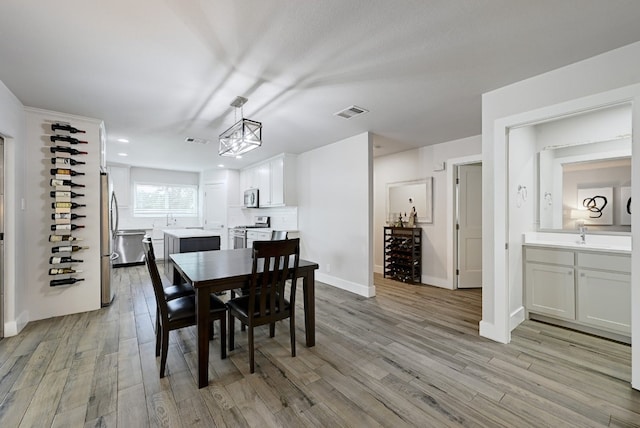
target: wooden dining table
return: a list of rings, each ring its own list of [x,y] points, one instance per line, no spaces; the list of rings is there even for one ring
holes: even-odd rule
[[[170,254],[170,259],[182,278],[194,287],[196,294],[198,366],[198,387],[202,388],[208,386],[209,334],[209,294],[243,287],[248,285],[252,271],[252,249],[236,249],[234,250],[220,250]],[[302,280],[303,299],[306,343],[307,347],[315,346],[315,294],[314,273],[319,267],[317,263],[300,259],[296,277]]]

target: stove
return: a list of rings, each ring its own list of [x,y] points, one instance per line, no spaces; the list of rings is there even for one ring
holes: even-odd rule
[[[246,235],[247,229],[258,228],[270,228],[270,216],[257,216],[253,219],[255,221],[253,225],[249,225],[237,226],[231,229],[231,231],[233,238],[233,248],[238,249],[247,248],[247,239]]]

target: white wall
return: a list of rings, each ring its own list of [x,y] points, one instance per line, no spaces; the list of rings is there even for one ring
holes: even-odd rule
[[[334,286],[365,296],[375,296],[375,289],[373,285],[372,222],[372,152],[371,137],[367,132],[299,155],[297,160],[298,188],[298,212],[301,243],[301,257],[318,263],[320,268],[316,273],[316,279]]]
[[[375,272],[383,273],[383,228],[386,222],[387,184],[403,181],[410,181],[433,176],[433,224],[420,223],[423,232],[422,283],[452,289],[454,285],[453,266],[453,230],[450,225],[453,217],[453,185],[447,182],[452,179],[446,170],[434,171],[436,164],[447,163],[452,159],[481,153],[481,139],[480,135],[385,156],[374,158],[374,226],[373,239]],[[454,168],[448,164],[446,168]]]
[[[483,235],[494,239],[485,239],[483,243],[483,318],[480,325],[480,335],[502,342],[510,341],[508,273],[508,253],[503,248],[507,239],[507,200],[503,186],[508,177],[508,167],[506,163],[506,128],[521,124],[530,123],[565,114],[613,104],[626,100],[634,101],[633,128],[640,129],[640,115],[638,111],[640,100],[640,78],[637,72],[640,67],[640,46],[639,42],[497,90],[483,95],[482,127],[483,131],[483,193],[485,204],[483,208]],[[632,302],[640,302],[640,251],[635,250],[632,254]],[[632,350],[632,386],[640,389],[640,347],[634,346]],[[640,343],[640,311],[635,304],[632,316],[632,343]],[[640,156],[634,156],[632,182],[640,183]],[[633,137],[633,151],[640,154],[640,135],[636,132]],[[633,241],[640,242],[640,228],[633,228]],[[640,186],[633,186],[633,198],[640,198]],[[640,213],[633,212],[633,224],[640,224]]]
[[[27,159],[25,179],[27,192],[25,198],[26,204],[25,219],[27,227],[25,232],[26,252],[29,265],[25,279],[20,286],[25,288],[29,321],[93,310],[100,308],[100,150],[99,127],[102,121],[37,109],[26,108]],[[85,184],[85,188],[73,190],[86,196],[76,201],[88,206],[75,211],[88,217],[74,222],[86,226],[72,235],[85,239],[78,244],[89,248],[73,254],[77,258],[85,261],[77,267],[84,272],[75,276],[86,280],[74,285],[63,287],[49,287],[49,281],[54,278],[48,275],[49,259],[52,255],[51,248],[58,245],[49,242],[52,209],[50,204],[55,200],[48,195],[53,188],[49,185],[52,153],[48,150],[52,145],[48,137],[53,133],[48,125],[57,120],[69,122],[74,126],[87,131],[81,137],[90,143],[78,148],[89,153],[75,159],[85,161],[86,165],[71,167],[75,170],[85,172],[85,176],[72,177],[74,182]]]
[[[25,289],[22,285],[25,280],[25,254],[26,249],[24,212],[21,206],[21,201],[25,194],[25,167],[26,159],[25,149],[27,140],[24,108],[18,99],[4,85],[0,80],[0,134],[5,138],[4,151],[4,160],[5,164],[4,175],[4,248],[5,252],[4,263],[4,336],[13,336],[23,329],[28,321],[28,314],[26,310],[27,300],[27,294]]]

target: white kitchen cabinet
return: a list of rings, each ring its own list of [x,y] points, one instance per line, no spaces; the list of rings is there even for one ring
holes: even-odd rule
[[[254,231],[251,230],[247,231],[247,248],[252,248],[253,246],[253,242],[256,241],[261,241],[270,240],[271,238],[271,231]]]
[[[295,155],[287,154],[282,154],[263,162],[244,169],[240,172],[240,178],[241,192],[253,188],[259,189],[259,203],[260,207],[294,206],[297,202],[296,197],[296,159]]]
[[[257,178],[257,186],[259,190],[258,199],[259,197],[259,207],[267,207],[272,206],[271,199],[271,171],[269,161],[264,163],[260,164],[255,168],[255,174]]]
[[[524,282],[525,286],[525,307],[528,313],[550,316],[559,320],[568,321],[572,327],[587,329],[590,333],[597,332],[607,336],[606,332],[625,337],[630,336],[631,310],[631,261],[629,255],[582,250],[560,250],[525,246]]]
[[[130,206],[130,191],[131,187],[130,176],[130,171],[129,167],[109,166],[109,171],[111,182],[113,187],[112,189],[115,194],[118,201],[118,206],[122,208]]]
[[[258,181],[257,166],[252,166],[241,170],[240,175],[240,187],[241,193],[248,189],[259,188]]]
[[[529,311],[557,317],[569,320],[575,320],[575,298],[574,271],[573,267],[528,262],[526,265],[526,307]]]
[[[270,166],[271,192],[271,204],[275,206],[285,205],[285,200],[284,193],[285,189],[284,176],[284,156],[280,156],[271,160],[269,164]]]

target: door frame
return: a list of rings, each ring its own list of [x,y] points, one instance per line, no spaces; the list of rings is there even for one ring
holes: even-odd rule
[[[457,214],[456,201],[456,179],[457,167],[461,165],[482,163],[482,153],[462,157],[447,159],[447,197],[448,195],[447,206],[449,209],[449,214],[447,222],[447,229],[449,232],[448,247],[447,252],[449,255],[449,267],[450,289],[457,289],[457,280],[456,276],[457,256],[456,227],[456,218]]]

